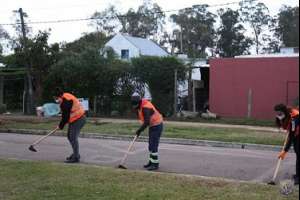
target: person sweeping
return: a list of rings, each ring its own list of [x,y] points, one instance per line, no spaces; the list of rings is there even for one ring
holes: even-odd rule
[[[295,186],[299,184],[299,138],[299,110],[294,108],[289,108],[285,105],[283,104],[279,104],[274,107],[274,109],[276,113],[276,123],[278,127],[284,129],[288,131],[288,140],[284,148],[280,153],[278,156],[278,158],[284,159],[292,144],[293,144],[294,150],[296,154],[296,173],[293,177]]]
[[[133,95],[131,98],[131,103],[133,107],[137,113],[139,119],[142,125],[140,127],[136,132],[136,135],[139,137],[142,132],[148,127],[149,127],[149,142],[148,146],[149,154],[149,160],[147,164],[143,167],[150,171],[159,169],[158,148],[160,139],[163,129],[163,117],[151,102],[145,99],[143,99],[138,95]]]
[[[55,101],[60,104],[61,111],[62,115],[61,120],[58,126],[58,128],[62,130],[67,123],[69,124],[68,129],[67,137],[71,145],[73,152],[68,158],[67,156],[65,163],[76,163],[80,162],[79,146],[79,142],[78,140],[80,132],[80,131],[85,124],[86,122],[85,112],[84,109],[78,99],[73,95],[69,93],[64,92],[60,88],[56,88],[56,91],[54,97]]]

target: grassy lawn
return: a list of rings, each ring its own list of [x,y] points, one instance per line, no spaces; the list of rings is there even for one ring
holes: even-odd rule
[[[204,119],[200,118],[194,119],[173,119],[171,118],[170,120],[180,121],[187,122],[192,122],[209,123],[213,123],[233,125],[245,125],[256,126],[260,126],[273,127],[274,125],[274,120],[260,120],[245,118],[228,118],[210,119]]]
[[[279,193],[279,187],[260,184],[234,183],[216,179],[210,180],[200,178],[186,177],[154,173],[149,173],[133,171],[118,170],[111,168],[99,167],[83,165],[69,165],[57,163],[8,160],[0,160],[0,199],[7,200],[83,200],[143,200],[163,199],[166,200],[201,200],[199,199],[211,200],[285,200],[283,199],[295,200],[299,198],[299,190],[295,191],[287,197],[283,196]]]
[[[164,128],[163,137],[176,138],[194,139],[207,140],[211,140],[229,142],[251,143],[255,144],[278,145],[282,145],[284,138],[284,134],[275,133],[271,132],[255,131],[247,129],[238,128],[225,128],[203,127],[191,127],[171,124],[167,124]],[[88,122],[81,132],[105,134],[118,135],[129,135],[134,134],[139,125],[138,123],[94,123]],[[28,129],[33,129],[48,130],[52,129],[56,126],[58,122],[52,121],[46,122],[36,122],[32,123],[26,122],[7,122],[2,128]],[[145,136],[148,134],[144,133],[142,134]]]

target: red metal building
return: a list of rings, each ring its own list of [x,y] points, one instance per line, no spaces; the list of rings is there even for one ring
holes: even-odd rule
[[[274,119],[274,113],[273,108],[275,104],[282,103],[293,105],[294,101],[299,97],[299,56],[282,57],[276,56],[270,57],[248,57],[232,58],[212,59],[210,62],[210,81],[209,96],[210,110],[224,117],[249,117],[257,119]]]

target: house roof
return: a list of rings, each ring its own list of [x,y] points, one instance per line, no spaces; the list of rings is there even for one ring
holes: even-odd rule
[[[150,40],[144,38],[134,37],[127,35],[123,34],[121,35],[125,38],[136,47],[140,50],[140,54],[142,55],[155,56],[168,56],[169,54],[167,52],[154,42]]]

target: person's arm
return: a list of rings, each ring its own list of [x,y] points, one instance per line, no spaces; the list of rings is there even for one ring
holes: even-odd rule
[[[150,119],[151,117],[154,113],[155,112],[151,109],[147,108],[143,108],[142,110],[144,118],[144,122],[141,126],[136,132],[136,134],[138,137],[141,133],[142,132],[150,125]]]
[[[299,117],[295,117],[297,118],[293,118],[290,123],[291,123],[290,126],[289,131],[288,129],[289,133],[289,136],[288,141],[284,149],[285,152],[288,152],[293,142],[296,138],[295,138],[297,133],[296,132],[297,130],[298,132],[297,127],[299,127]]]
[[[288,152],[292,144],[293,140],[293,135],[290,131],[289,133],[286,134],[289,134],[287,141],[287,142],[284,148],[284,152]]]
[[[68,101],[69,100],[64,99],[60,107],[61,107],[62,116],[61,120],[59,124],[59,128],[62,129],[64,128],[65,124],[67,124],[69,120],[72,107],[73,103],[73,101],[72,100]]]
[[[276,125],[278,129],[281,129],[282,127],[282,125],[279,119],[276,117],[275,122]]]

